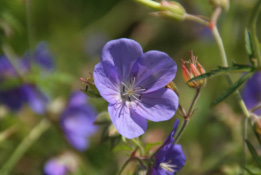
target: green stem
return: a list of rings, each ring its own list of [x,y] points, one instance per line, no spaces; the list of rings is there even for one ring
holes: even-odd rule
[[[174,143],[178,143],[179,140],[183,134],[188,124],[190,119],[188,118],[186,119],[184,118],[182,126],[177,135],[175,139]]]
[[[150,0],[134,0],[148,7],[152,8],[156,10],[162,10],[161,5],[160,3]]]
[[[208,26],[209,24],[209,22],[197,16],[185,13],[184,16],[184,20],[187,20],[196,22],[205,26]]]
[[[217,28],[215,24],[217,22],[215,21],[214,20],[214,25],[212,29],[212,33],[215,39],[219,49],[221,55],[222,65],[222,66],[227,67],[228,67],[228,63],[226,54],[222,39]],[[250,116],[247,108],[238,90],[235,93],[237,101],[242,111],[244,116],[247,118],[251,117]],[[233,81],[229,72],[227,75],[227,80],[231,86],[232,83],[233,85]],[[215,19],[216,21],[217,19],[218,15]],[[220,14],[219,12],[218,14]],[[215,16],[214,14],[213,16]]]
[[[135,160],[139,162],[142,166],[144,166],[143,163],[139,158],[135,157],[132,157],[128,159],[123,165],[117,174],[117,175],[121,175],[124,170],[130,162]]]
[[[139,147],[140,151],[141,151],[141,155],[144,156],[145,152],[143,147],[140,142],[140,141],[135,140],[137,139],[131,139],[132,142],[138,147]]]
[[[199,96],[200,92],[201,89],[199,88],[195,90],[197,91],[196,92],[194,97],[190,105],[189,109],[187,113],[186,118],[190,118],[190,117],[193,112],[194,111],[192,111]]]
[[[252,43],[253,53],[254,51],[254,56],[257,60],[258,62],[258,66],[261,67],[261,57],[260,53],[259,42],[257,36],[256,29],[256,25],[259,12],[259,10],[261,6],[261,0],[258,0],[257,4],[255,5],[255,9],[253,11],[250,22],[250,27],[251,35],[250,35]]]
[[[194,107],[197,100],[199,96],[200,92],[200,88],[196,89],[196,92],[194,97],[191,103],[187,113],[185,113],[187,114],[183,116],[184,120],[181,128],[178,133],[175,137],[175,142],[173,143],[177,143],[181,137],[185,130],[189,122],[191,115],[192,117]]]
[[[0,133],[0,143],[7,139],[7,138],[17,131],[18,127],[17,129],[17,125],[14,125],[9,128]]]
[[[247,141],[247,130],[248,122],[248,118],[244,117],[243,120],[243,163],[244,167],[246,166],[247,162],[246,155],[247,151],[247,147],[245,141],[246,139]],[[245,171],[243,168],[243,175],[245,175]]]
[[[216,22],[221,12],[219,9],[217,9],[216,9],[213,16],[215,16],[215,12],[216,14],[216,16],[213,21],[212,24],[214,24],[212,31],[214,37],[216,41],[221,55],[222,61],[222,66],[228,67],[228,64],[223,42],[218,30],[216,26]],[[235,93],[236,97],[236,101],[237,101],[243,113],[244,118],[246,118],[243,121],[243,138],[245,141],[247,134],[247,125],[245,124],[250,116],[249,112],[238,90]],[[243,167],[245,167],[247,162],[246,161],[246,150],[245,152],[246,146],[244,142],[243,147]],[[231,77],[230,73],[227,73],[226,78],[227,76],[227,80],[231,86],[233,83],[233,81]],[[245,171],[243,171],[243,174],[245,174]],[[218,12],[216,11],[218,10]]]
[[[45,119],[42,119],[30,132],[17,147],[13,153],[5,163],[2,167],[0,175],[9,175],[13,168],[25,153],[38,138],[50,127],[50,123]]]
[[[228,64],[225,50],[223,44],[222,38],[221,38],[217,28],[215,24],[212,30],[212,33],[215,39],[218,46],[219,51],[221,55],[222,65],[226,67],[228,67]]]

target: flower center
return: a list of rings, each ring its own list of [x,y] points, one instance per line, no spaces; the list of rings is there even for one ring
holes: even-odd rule
[[[162,162],[161,164],[160,162],[160,167],[167,171],[171,172],[175,172],[175,169],[174,168],[178,167],[176,165],[172,165],[172,164],[166,162]]]
[[[136,79],[134,75],[133,77],[129,82],[125,84],[124,82],[121,82],[122,85],[121,92],[122,99],[125,101],[131,101],[129,102],[137,100],[138,101],[140,100],[142,96],[142,92],[145,92],[146,90],[145,88],[138,86],[136,88],[135,83]]]

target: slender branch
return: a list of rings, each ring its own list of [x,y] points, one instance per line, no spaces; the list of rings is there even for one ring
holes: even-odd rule
[[[141,164],[140,165],[144,166],[143,163],[139,158],[136,157],[132,157],[128,159],[123,165],[117,174],[117,175],[121,175],[124,170],[131,161],[137,161]]]
[[[177,143],[178,143],[178,142],[185,130],[189,122],[189,118],[184,118],[182,126],[177,135],[175,139],[174,144]]]
[[[221,55],[222,64],[223,66],[228,67],[228,64],[226,55],[225,48],[224,49],[222,38],[221,38],[216,25],[214,25],[212,29],[212,33],[215,39],[218,46],[219,51]]]
[[[261,109],[261,103],[258,104],[258,105],[250,109],[250,112],[254,112],[260,109]]]
[[[182,117],[184,118],[182,126],[178,133],[175,137],[175,139],[174,143],[177,143],[184,132],[189,122],[191,115],[192,117],[194,107],[197,100],[199,96],[200,92],[200,88],[196,89],[196,92],[194,97],[191,103],[187,113]]]
[[[9,175],[13,168],[25,153],[38,138],[50,127],[50,123],[45,119],[42,119],[30,132],[17,147],[13,153],[9,158],[4,164],[0,172],[1,175]]]
[[[248,118],[244,117],[243,120],[243,165],[245,166],[247,164],[247,160],[246,156],[247,152],[247,147],[245,141],[246,139],[247,141],[247,130],[248,122]],[[245,174],[245,171],[243,171],[243,175]]]
[[[11,126],[10,128],[8,128],[2,132],[0,134],[0,144],[2,142],[14,133],[18,130],[18,129],[17,125],[15,125]]]
[[[220,14],[221,14],[222,10],[219,6],[218,8],[216,8],[212,17],[212,20],[214,20],[210,23],[214,24],[209,27],[213,30],[212,31],[213,35],[216,41],[221,55],[222,61],[222,66],[228,67],[228,65],[226,53],[225,51],[223,42],[216,25],[216,23]],[[243,141],[244,141],[247,139],[247,122],[249,117],[250,119],[250,115],[248,110],[238,90],[235,93],[236,97],[236,101],[237,101],[243,113],[244,118],[246,118],[243,121]],[[247,162],[246,161],[246,143],[244,142],[243,147],[243,167],[245,167]],[[226,76],[227,78],[227,82],[228,80],[229,84],[233,84],[233,81],[229,72]],[[243,174],[245,174],[245,171],[243,171]]]
[[[201,18],[197,16],[185,13],[184,16],[184,20],[187,20],[196,22],[205,26],[208,26],[209,24],[209,22],[208,21]]]
[[[222,12],[222,8],[221,7],[217,7],[214,11],[213,16],[212,14],[211,21],[212,25],[215,25],[216,26],[217,21],[219,17]]]
[[[185,110],[181,105],[180,103],[178,107],[179,108],[182,114],[182,116],[185,116],[186,115],[186,111]]]
[[[140,150],[143,157],[145,153],[144,149],[139,140],[138,141],[135,139],[131,139],[131,140]]]
[[[192,111],[197,100],[199,96],[200,92],[201,89],[199,88],[195,90],[197,91],[196,92],[194,97],[190,105],[189,109],[185,118],[190,118],[191,115],[193,111]]]

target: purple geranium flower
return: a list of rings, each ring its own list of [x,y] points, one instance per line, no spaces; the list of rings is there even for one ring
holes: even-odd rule
[[[95,121],[96,114],[93,108],[87,104],[87,96],[80,91],[76,91],[78,92],[74,92],[71,96],[68,104],[65,111],[62,114],[61,118],[60,123],[65,133],[66,137],[72,146],[78,150],[81,151],[85,150],[88,146],[88,137],[90,137],[95,131],[96,133],[97,128],[94,124],[94,119]]]
[[[119,132],[121,134],[127,138],[134,138],[139,136],[144,133],[147,128],[147,123],[146,119],[157,122],[160,121],[169,120],[176,112],[178,105],[178,97],[173,91],[163,87],[175,78],[177,68],[176,63],[165,53],[158,51],[149,51],[144,54],[140,45],[136,41],[129,39],[119,39],[110,41],[103,47],[101,58],[101,62],[95,66],[94,75],[95,84],[102,97],[109,102],[108,110],[113,124]]]
[[[174,140],[173,138],[177,129],[179,122],[180,121],[176,120],[172,131],[165,141],[160,149],[155,156],[155,161],[156,161],[154,166],[152,169],[152,175],[174,175],[179,171],[182,169],[186,162],[186,158],[182,150],[182,149],[181,145],[177,144],[174,144]]]
[[[243,96],[243,99],[248,109],[250,109],[260,104],[261,104],[261,72],[256,72],[246,83],[244,88],[242,96]],[[261,109],[260,109],[254,112],[258,115],[261,115]]]
[[[53,158],[49,160],[46,164],[44,168],[44,171],[46,175],[66,175],[67,173],[67,166],[62,162],[60,162],[57,158]]]
[[[8,87],[4,88],[0,86],[0,103],[4,104],[12,110],[16,111],[20,109],[25,102],[30,106],[33,111],[39,114],[43,114],[45,111],[47,103],[47,97],[43,95],[43,93],[38,89],[37,89],[35,85],[28,83],[21,83],[21,84]],[[35,51],[33,55],[33,62],[34,62],[45,70],[49,70],[53,67],[52,63],[52,59],[50,55],[49,51],[46,45],[40,44]],[[18,76],[16,72],[9,61],[5,56],[0,56],[0,84],[11,79],[16,79]],[[18,67],[23,75],[29,71],[29,60],[27,56],[18,62]]]
[[[65,152],[65,153],[59,156],[55,157],[52,158],[48,160],[44,167],[44,174],[47,175],[67,175],[68,173],[76,171],[78,162],[77,161],[77,160],[73,154],[69,152]]]

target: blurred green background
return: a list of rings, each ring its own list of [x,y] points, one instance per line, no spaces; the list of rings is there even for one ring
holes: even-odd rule
[[[187,109],[195,92],[184,83],[180,59],[189,60],[189,51],[193,50],[199,61],[207,71],[214,69],[221,64],[220,54],[210,30],[192,22],[175,22],[151,16],[152,10],[131,0],[44,0],[40,1],[32,0],[0,0],[0,13],[2,19],[12,27],[7,30],[11,33],[5,40],[9,42],[16,53],[22,57],[27,49],[33,50],[39,41],[47,41],[53,54],[57,68],[57,74],[62,73],[70,80],[62,83],[51,82],[54,88],[43,88],[54,100],[60,98],[65,101],[72,90],[84,89],[84,87],[79,80],[80,76],[86,78],[93,69],[95,64],[99,62],[99,56],[102,46],[111,39],[124,38],[130,38],[140,42],[145,52],[149,50],[159,50],[167,53],[178,63],[178,71],[174,81],[180,92],[180,103]],[[240,111],[232,96],[213,109],[208,106],[216,98],[228,87],[224,77],[219,76],[209,80],[204,88],[196,105],[197,109],[180,141],[187,157],[187,164],[180,173],[186,175],[237,174],[243,161],[242,118]],[[232,61],[248,65],[248,58],[245,48],[244,31],[248,25],[249,19],[255,0],[231,0],[229,11],[222,14],[218,22],[218,27],[222,36],[230,65]],[[42,174],[43,164],[52,156],[61,152],[66,146],[57,130],[51,128],[29,149],[13,170],[13,174],[35,175]],[[19,131],[15,133],[6,140],[0,143],[0,167],[8,158],[15,148],[39,119],[27,107],[17,114],[3,111],[1,106],[0,119],[0,131],[4,130],[16,123],[20,123]],[[100,143],[101,130],[93,138],[89,149],[82,154],[88,161],[89,166],[98,174],[115,175],[121,164],[127,157],[127,153],[111,151],[109,142]],[[188,13],[210,17],[213,11],[207,0],[179,0]],[[149,122],[148,134],[153,131],[162,132],[165,138],[172,127],[174,118],[169,121],[157,123]],[[99,112],[106,111],[107,103],[100,99],[89,99]],[[235,81],[241,74],[232,74]],[[259,19],[257,28],[261,28],[261,24]],[[162,137],[159,141],[155,135],[155,142],[162,141]],[[254,135],[249,131],[250,138]],[[175,118],[181,118],[177,114]]]

